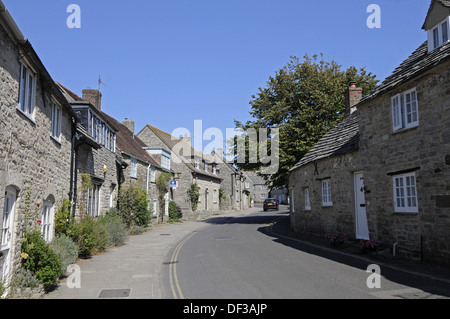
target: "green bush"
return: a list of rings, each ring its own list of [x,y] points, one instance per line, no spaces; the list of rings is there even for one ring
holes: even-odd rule
[[[119,214],[123,220],[126,224],[129,229],[133,224],[146,227],[149,225],[151,217],[151,213],[148,208],[148,204],[147,194],[146,190],[141,188],[133,182],[130,186],[126,187],[122,187],[118,195]]]
[[[48,289],[57,284],[58,280],[63,274],[61,268],[61,263],[58,257],[50,248],[49,244],[46,243],[39,231],[34,230],[26,234],[22,242],[21,250],[22,252],[22,262],[23,268],[32,272],[36,278],[38,278],[42,284],[44,284],[45,289]]]
[[[108,234],[108,246],[119,246],[123,245],[126,241],[128,234],[127,226],[119,216],[115,216],[111,214],[112,215],[105,215],[100,219],[105,229]]]
[[[69,231],[69,235],[74,241],[78,246],[79,257],[83,258],[87,258],[98,253],[103,251],[106,247],[108,243],[108,235],[103,224],[89,215],[85,215],[82,219],[76,222],[71,224],[71,227]]]
[[[23,289],[24,288],[29,288],[33,289],[39,287],[41,284],[40,280],[35,277],[32,271],[22,268],[20,268],[18,272],[13,276],[11,283],[11,287]]]
[[[61,207],[59,209],[55,215],[55,235],[58,236],[59,234],[63,234],[67,235],[68,232],[71,224],[72,218],[70,208],[71,210],[71,205],[70,201],[66,200],[64,200]]]
[[[78,256],[78,247],[76,243],[68,236],[64,234],[59,234],[50,244],[50,248],[57,254],[62,265],[62,270],[64,274],[68,266],[76,263]]]
[[[178,211],[176,203],[174,201],[170,201],[169,204],[169,220],[174,221],[179,221],[178,215]]]

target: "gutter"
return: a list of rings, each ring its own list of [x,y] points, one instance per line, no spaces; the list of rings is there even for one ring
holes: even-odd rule
[[[17,42],[21,44],[25,44],[28,40],[24,36],[10,14],[6,7],[1,0],[0,1],[0,15],[4,21],[5,21],[7,26]]]

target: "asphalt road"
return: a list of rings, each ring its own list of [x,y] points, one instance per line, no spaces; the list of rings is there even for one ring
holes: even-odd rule
[[[268,229],[268,225],[280,218],[288,218],[288,213],[281,211],[264,212],[259,208],[255,208],[238,217],[221,216],[207,220],[204,227],[194,232],[172,247],[167,256],[161,276],[163,298],[188,299],[250,299],[355,298],[359,299],[378,298],[421,297],[428,298],[433,295],[417,287],[433,286],[429,279],[395,270],[381,267],[380,288],[368,288],[367,281],[372,274],[366,271],[370,263],[364,260],[331,252],[273,235]],[[378,282],[371,276],[373,285]]]

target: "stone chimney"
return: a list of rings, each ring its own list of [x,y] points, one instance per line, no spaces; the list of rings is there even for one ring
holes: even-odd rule
[[[83,97],[81,98],[86,101],[91,103],[94,107],[100,111],[101,109],[101,103],[102,95],[100,91],[99,90],[91,89],[85,89],[82,91]]]
[[[126,118],[123,122],[122,124],[130,130],[133,134],[134,136],[135,126],[135,122],[132,120],[130,120]]]
[[[355,105],[359,103],[363,97],[362,88],[360,88],[356,86],[356,82],[352,81],[349,86],[349,87],[346,92],[345,97],[345,115],[348,116],[356,111],[356,109]]]
[[[188,144],[190,145],[188,146],[192,146],[192,139],[193,138],[189,137],[186,133],[185,136],[180,139],[184,141]]]

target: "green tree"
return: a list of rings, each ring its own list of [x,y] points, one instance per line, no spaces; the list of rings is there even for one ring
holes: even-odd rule
[[[119,214],[129,229],[133,225],[143,226],[145,227],[149,226],[151,213],[149,210],[148,203],[147,194],[146,190],[139,186],[135,183],[131,183],[128,187],[122,187],[119,192],[118,196],[119,210]]]
[[[345,114],[345,92],[351,81],[356,81],[358,86],[363,89],[363,95],[370,93],[377,85],[376,75],[367,72],[364,68],[358,69],[352,66],[345,70],[336,61],[325,61],[323,54],[311,57],[305,55],[302,62],[298,57],[292,57],[289,63],[277,72],[274,77],[270,77],[265,88],[260,88],[258,95],[252,95],[250,115],[255,119],[244,123],[235,120],[236,128],[246,131],[251,128],[258,130],[262,128],[279,128],[279,169],[277,173],[263,177],[274,186],[286,186],[288,172],[326,132],[342,120]],[[262,165],[258,158],[257,163],[250,163],[248,156],[249,142],[249,134],[245,135],[247,152],[245,163],[238,163],[235,158],[236,165],[241,169],[254,170],[260,169]],[[229,142],[236,152],[237,148],[237,138]]]
[[[200,196],[200,187],[196,184],[198,183],[192,183],[190,187],[187,191],[188,197],[190,198],[192,210],[196,212],[197,208]]]

